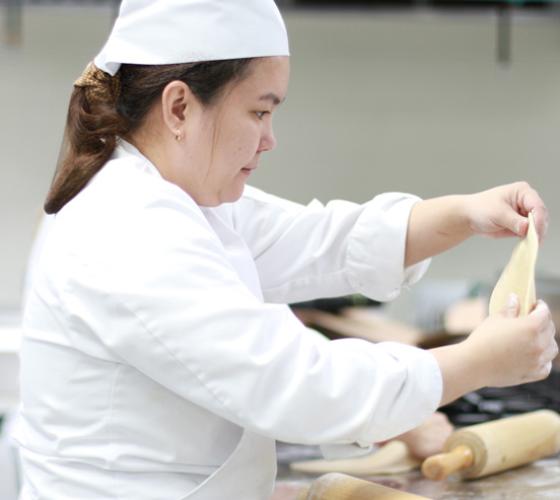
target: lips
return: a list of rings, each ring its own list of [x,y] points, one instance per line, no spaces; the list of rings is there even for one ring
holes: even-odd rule
[[[259,166],[259,159],[258,157],[254,157],[252,163],[241,169],[242,172],[246,174],[249,174]]]

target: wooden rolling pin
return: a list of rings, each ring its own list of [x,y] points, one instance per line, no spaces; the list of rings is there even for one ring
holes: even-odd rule
[[[310,487],[302,490],[298,495],[297,500],[430,500],[425,497],[414,495],[405,491],[401,491],[374,483],[336,472],[331,472],[315,479],[312,483]]]
[[[433,480],[441,480],[454,473],[459,472],[463,478],[478,478],[519,466],[556,453],[560,451],[560,415],[550,410],[541,410],[463,428],[450,436],[444,446],[445,453],[432,456],[425,460],[422,466],[424,476]]]
[[[309,488],[303,489],[298,495],[297,500],[421,500],[429,500],[425,497],[397,490],[371,482],[359,479],[346,475],[338,473],[328,473],[314,480]]]

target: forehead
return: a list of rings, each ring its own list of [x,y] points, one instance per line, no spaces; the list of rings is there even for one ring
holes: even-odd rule
[[[264,58],[258,58],[252,61],[247,75],[233,87],[231,93],[232,97],[252,99],[268,101],[274,104],[279,104],[286,96],[288,85],[290,68],[289,63],[289,57],[268,57]]]

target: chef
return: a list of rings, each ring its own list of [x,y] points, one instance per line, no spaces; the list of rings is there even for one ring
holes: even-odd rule
[[[426,351],[390,342],[375,345],[356,339],[328,341],[299,322],[285,303],[360,292],[376,300],[390,300],[422,276],[431,257],[476,234],[523,237],[527,229],[527,214],[533,210],[540,236],[544,236],[547,214],[542,200],[528,184],[519,182],[475,194],[425,200],[401,193],[383,194],[362,205],[340,201],[302,206],[246,186],[262,155],[276,146],[271,116],[286,97],[289,75],[289,50],[285,26],[273,0],[125,0],[106,45],[77,81],[69,105],[65,147],[44,208],[54,216],[40,256],[24,314],[25,336],[21,351],[22,405],[14,435],[20,447],[23,470],[23,499],[92,500],[267,499],[272,492],[276,469],[275,440],[322,445],[329,452],[350,453],[414,428],[442,405],[466,392],[488,385],[509,385],[545,377],[557,350],[549,310],[541,302],[528,317],[518,318],[515,296],[503,314],[486,320],[464,343]]]

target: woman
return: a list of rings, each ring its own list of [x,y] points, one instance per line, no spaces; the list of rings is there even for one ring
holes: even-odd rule
[[[330,342],[303,326],[284,304],[318,297],[360,292],[380,301],[394,298],[402,287],[418,280],[427,267],[427,259],[473,235],[512,236],[526,233],[528,211],[533,211],[542,238],[547,212],[537,193],[523,182],[468,196],[452,196],[423,201],[405,194],[384,194],[363,205],[341,202],[303,207],[245,186],[262,153],[275,148],[271,114],[286,96],[289,73],[288,44],[284,26],[273,0],[170,0],[159,2],[125,0],[106,46],[78,80],[71,99],[66,133],[67,147],[47,198],[46,212],[57,213],[46,241],[25,312],[26,335],[22,348],[22,410],[15,435],[21,449],[24,477],[23,499],[265,499],[271,494],[275,473],[274,439],[354,449],[393,437],[424,422],[436,408],[469,391],[488,385],[509,385],[545,377],[557,350],[549,310],[541,302],[530,316],[516,319],[516,307],[488,320],[461,344],[427,351],[392,343],[374,345],[355,339]]]

